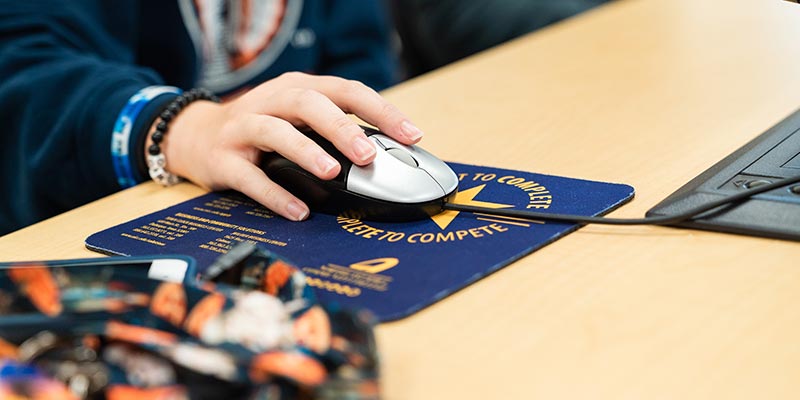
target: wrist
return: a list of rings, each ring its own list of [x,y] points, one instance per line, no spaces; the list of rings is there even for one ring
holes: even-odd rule
[[[192,155],[203,151],[202,132],[215,129],[218,116],[224,107],[216,102],[205,100],[197,100],[188,104],[172,119],[168,123],[168,134],[164,134],[158,146],[166,161],[164,169],[171,174],[196,182],[195,175],[197,171],[198,164],[192,162]],[[157,131],[160,123],[164,122],[161,118],[157,118],[152,124],[143,146],[144,159],[147,158],[154,143],[152,134]]]

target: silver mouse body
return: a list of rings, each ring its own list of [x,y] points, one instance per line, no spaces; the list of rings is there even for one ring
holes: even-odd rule
[[[441,198],[456,190],[458,186],[458,177],[448,165],[430,153],[415,145],[409,146],[400,143],[382,133],[378,133],[368,136],[377,146],[376,156],[373,162],[366,166],[351,165],[346,180],[346,190],[373,198],[392,202],[412,204],[425,202]]]
[[[374,129],[363,127],[369,138],[376,146],[376,157],[371,164],[364,166],[354,165],[328,141],[312,130],[305,133],[339,161],[342,167],[340,174],[332,180],[324,181],[276,153],[266,153],[261,165],[269,177],[284,187],[306,203],[314,211],[368,220],[387,221],[407,221],[423,219],[441,212],[445,203],[457,193],[458,177],[448,165],[430,153],[415,145],[405,145]]]

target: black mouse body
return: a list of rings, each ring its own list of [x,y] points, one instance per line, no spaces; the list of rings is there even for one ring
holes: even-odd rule
[[[355,165],[348,159],[330,142],[314,131],[303,132],[338,161],[342,167],[340,173],[333,180],[322,180],[276,152],[266,153],[262,157],[261,167],[271,179],[305,202],[312,211],[372,221],[410,221],[423,219],[441,212],[445,204],[455,196],[458,186],[458,177],[447,164],[419,147],[401,144],[379,131],[363,126],[368,137],[375,144],[377,152],[374,161],[366,166]]]

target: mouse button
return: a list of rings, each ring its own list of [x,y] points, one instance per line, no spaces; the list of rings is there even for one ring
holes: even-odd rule
[[[398,148],[387,148],[386,151],[389,154],[407,165],[415,168],[419,166],[417,160],[412,157],[407,150]]]
[[[387,152],[393,148],[398,150],[394,155],[402,151],[415,161],[415,166],[420,169],[425,170],[440,186],[445,193],[450,193],[458,187],[458,178],[455,173],[448,165],[438,158],[420,147],[413,145],[409,146],[400,143],[382,133],[378,133],[370,137],[387,147]]]
[[[366,166],[361,167],[353,166],[348,175],[346,182],[347,190],[368,197],[398,203],[418,203],[440,198],[445,194],[439,184],[426,172],[417,168],[411,168],[406,164],[384,152],[378,152],[373,162]]]
[[[411,167],[419,167],[419,162],[414,157],[411,151],[412,147],[402,144],[383,134],[376,134],[370,137],[380,144],[388,153]]]
[[[383,134],[378,134],[371,137],[386,147],[386,150],[393,149],[391,153],[396,157],[402,153],[405,153],[399,157],[412,158],[414,161],[415,166],[422,167],[421,159],[430,158],[438,160],[436,157],[425,151],[415,145],[405,145]]]
[[[413,157],[418,161],[419,168],[427,172],[441,187],[445,193],[449,193],[458,188],[458,177],[449,165],[435,156],[420,147],[412,146],[411,153]]]
[[[368,139],[370,139],[378,146],[375,146],[379,149],[386,149],[386,145],[379,140],[376,136],[368,136]]]
[[[384,148],[396,148],[404,146],[400,143],[382,133],[375,133],[369,136],[369,137],[374,140],[378,143]]]

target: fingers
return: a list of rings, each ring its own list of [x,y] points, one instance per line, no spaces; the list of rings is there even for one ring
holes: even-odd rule
[[[369,163],[374,159],[376,151],[375,143],[367,138],[362,128],[342,111],[334,102],[318,91],[309,89],[292,89],[280,93],[275,100],[274,106],[281,108],[277,112],[282,116],[297,123],[302,123],[309,126],[329,140],[348,158],[358,165],[364,165]]]
[[[401,112],[392,104],[387,101],[375,91],[361,82],[337,78],[333,78],[329,81],[325,81],[320,91],[330,97],[332,101],[344,109],[358,116],[367,122],[378,127],[383,132],[405,144],[415,144],[423,137],[423,132],[417,127]]]
[[[246,134],[246,141],[262,151],[275,151],[322,179],[333,179],[342,169],[338,162],[318,145],[299,131],[291,124],[284,120],[270,116],[258,114],[247,114],[240,117],[236,129]]]
[[[352,113],[369,123],[376,126],[383,132],[405,144],[412,144],[418,142],[424,133],[412,123],[406,116],[374,90],[360,82],[331,76],[318,76],[299,74],[294,74],[289,77],[293,82],[305,82],[303,87],[314,89],[321,93],[346,112]]]
[[[306,205],[283,188],[269,179],[262,170],[247,160],[236,157],[231,157],[226,160],[224,169],[226,175],[225,180],[230,183],[231,188],[242,193],[273,211],[292,221],[300,221],[306,219],[310,212]]]
[[[348,158],[358,165],[366,165],[374,159],[377,149],[375,143],[367,138],[363,130],[347,114],[352,113],[402,143],[411,144],[418,142],[423,134],[406,116],[372,89],[358,82],[340,78],[291,73],[270,81],[231,102],[226,109],[224,120],[228,120],[219,134],[212,138],[210,149],[225,156],[221,157],[215,173],[209,170],[206,176],[194,177],[200,184],[217,183],[209,186],[229,187],[239,191],[287,219],[298,221],[308,217],[309,209],[304,203],[274,182],[256,165],[257,151],[275,151],[322,179],[333,179],[341,170],[339,163],[312,140],[299,131],[294,126],[307,125],[329,140]]]

